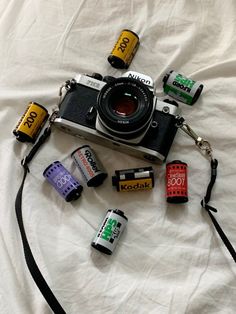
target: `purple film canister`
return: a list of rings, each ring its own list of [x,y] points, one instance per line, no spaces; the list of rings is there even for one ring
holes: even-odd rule
[[[99,161],[91,147],[89,145],[85,145],[83,146],[78,148],[73,152],[72,152],[71,156],[77,166],[82,173],[87,183],[88,188],[89,187],[96,187],[102,184],[105,179],[107,176],[107,174],[105,170],[100,161]]]
[[[83,188],[80,184],[77,179],[72,176],[68,171],[59,161],[56,161],[51,164],[44,170],[43,175],[49,182],[59,193],[67,202],[78,199],[80,196],[83,189]]]

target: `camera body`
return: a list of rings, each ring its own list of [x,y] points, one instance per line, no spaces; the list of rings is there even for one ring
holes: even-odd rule
[[[153,91],[154,87],[152,79],[148,76],[132,71],[125,73],[122,77],[116,78],[108,76],[103,77],[99,74],[87,75],[79,74],[73,79],[65,84],[66,92],[60,103],[54,124],[62,130],[84,139],[92,141],[134,156],[158,163],[165,161],[177,131],[176,124],[179,112],[178,104],[174,101],[166,100],[162,101],[158,100]]]

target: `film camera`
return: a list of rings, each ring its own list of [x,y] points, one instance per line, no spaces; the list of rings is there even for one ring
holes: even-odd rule
[[[159,101],[153,91],[154,85],[152,79],[148,76],[132,71],[128,71],[123,76],[116,78],[109,76],[102,77],[100,74],[87,75],[79,74],[73,79],[65,83],[66,92],[59,105],[59,109],[54,124],[64,131],[68,132],[79,137],[84,138],[140,158],[140,157],[157,163],[165,160],[174,139],[177,130],[176,123],[179,111],[178,104],[170,100]]]

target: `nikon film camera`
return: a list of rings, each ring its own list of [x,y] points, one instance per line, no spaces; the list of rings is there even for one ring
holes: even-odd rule
[[[159,163],[163,162],[166,158],[175,136],[177,129],[176,123],[178,118],[179,110],[178,105],[175,101],[167,100],[162,101],[158,100],[153,91],[154,84],[152,79],[148,76],[132,71],[128,71],[122,77],[116,78],[109,76],[102,77],[101,75],[96,73],[91,76],[87,75],[79,74],[73,79],[66,82],[65,87],[67,91],[60,102],[58,112],[53,124],[62,130],[77,136],[140,158]]]

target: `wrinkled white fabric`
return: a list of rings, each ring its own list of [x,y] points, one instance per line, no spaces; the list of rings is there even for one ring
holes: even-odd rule
[[[235,264],[212,225],[207,213],[199,205],[205,193],[210,174],[209,161],[198,151],[192,139],[179,130],[166,161],[180,159],[188,164],[188,178],[189,202],[184,205],[167,204],[165,198],[165,165],[153,165],[155,173],[155,188],[149,192],[117,193],[111,185],[111,177],[116,169],[131,168],[150,165],[150,163],[80,139],[53,128],[52,135],[32,161],[23,196],[23,217],[29,242],[38,265],[51,288],[67,313],[74,314],[83,313],[170,314],[233,314],[236,310],[236,277]],[[218,208],[217,218],[232,243],[236,247],[235,139],[236,131],[235,114],[236,52],[236,1],[193,1],[182,0],[134,1],[84,1],[2,0],[0,4],[0,85],[1,162],[0,259],[1,280],[0,289],[0,314],[44,314],[52,313],[31,277],[25,262],[14,206],[15,197],[20,184],[23,172],[20,161],[31,148],[31,144],[17,142],[12,132],[30,100],[44,105],[50,112],[57,103],[59,86],[66,80],[73,78],[76,74],[98,72],[104,75],[121,76],[125,71],[113,69],[106,60],[122,29],[128,28],[140,35],[140,46],[129,68],[153,77],[156,93],[162,94],[162,78],[168,70],[175,70],[203,83],[204,91],[194,106],[180,104],[182,114],[197,134],[210,142],[213,148],[214,157],[219,161],[218,177],[212,193],[211,205]],[[108,208],[118,208],[124,211],[130,221],[113,255],[107,256],[91,248],[90,244]],[[45,168],[55,160],[61,161],[85,186],[80,200],[67,204],[42,176]],[[98,188],[87,188],[81,175],[72,162],[70,155],[73,150],[86,143],[91,145],[108,172],[108,179]]]

